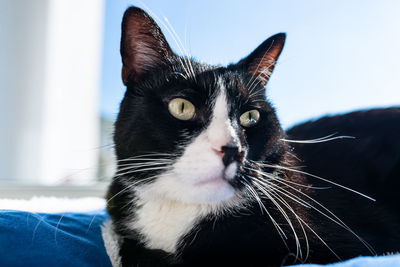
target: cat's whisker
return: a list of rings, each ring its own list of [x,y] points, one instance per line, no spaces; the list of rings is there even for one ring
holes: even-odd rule
[[[174,162],[173,160],[165,159],[156,159],[146,158],[143,158],[139,159],[133,159],[124,161],[117,163],[120,165],[138,164],[149,163],[164,163],[169,164]]]
[[[32,243],[34,239],[38,228],[40,224],[44,221],[45,216],[43,216],[45,215],[41,216],[37,214],[36,215],[40,217],[40,218],[33,231],[32,236]]]
[[[312,229],[310,225],[305,222],[301,217],[295,215],[297,219],[313,233],[327,248],[334,256],[338,258],[339,262],[340,261],[342,260],[332,248],[315,232],[316,231]],[[292,209],[288,203],[287,206],[288,204],[287,208]],[[285,202],[287,203],[286,200]]]
[[[261,65],[262,62],[265,57],[269,52],[271,48],[272,48],[275,41],[273,39],[270,45],[263,55],[263,56],[259,62],[257,66],[256,70],[249,81],[246,85],[246,87],[249,87],[249,83],[252,82],[252,81],[255,76],[255,72],[256,74],[258,70]]]
[[[184,60],[186,60],[188,66],[190,71],[191,71],[192,77],[195,81],[196,79],[196,78],[192,64],[190,60],[190,56],[182,42],[179,36],[176,32],[175,30],[170,23],[168,19],[164,16],[164,19],[174,34],[180,45],[183,50],[184,54],[185,55]]]
[[[170,166],[163,166],[161,167],[156,167],[140,169],[128,171],[121,173],[117,173],[114,178],[117,178],[123,176],[127,176],[125,175],[141,172],[151,171],[160,170],[169,170],[170,168]]]
[[[288,238],[282,229],[276,221],[271,215],[262,202],[256,191],[247,183],[245,181],[241,181],[242,184],[245,185],[245,186],[248,191],[254,198],[260,206],[262,212],[263,209],[267,214],[274,226],[277,230],[278,233],[282,239],[286,247],[288,247],[288,246],[285,240]]]
[[[146,158],[140,158],[138,159],[134,159],[126,160],[118,162],[116,162],[120,165],[134,164],[138,164],[147,162],[152,163],[165,163],[169,164],[175,161],[171,159],[164,159]]]
[[[314,231],[302,218],[297,215],[286,201],[283,201],[287,204],[285,204],[281,201],[282,204],[286,206],[289,210],[292,210],[297,219],[303,224],[318,238],[331,252],[336,257],[340,260],[342,260],[341,259],[329,245]],[[278,191],[274,189],[275,192],[280,192]]]
[[[167,158],[163,158],[160,156],[169,156],[173,154],[161,153],[148,153],[140,155],[120,160],[116,163],[118,163],[118,169],[115,178],[117,178],[123,175],[130,173],[125,171],[127,171],[136,169],[138,171],[145,171],[152,170],[148,168],[155,167],[161,167],[173,164],[173,159]],[[157,156],[157,158],[149,157],[151,156]]]
[[[251,96],[254,92],[252,91],[255,90],[259,84],[263,82],[266,83],[271,75],[272,73],[270,70],[270,68],[275,66],[276,62],[275,60],[271,59],[270,58],[270,63],[268,66],[264,66],[263,68],[254,79],[252,83],[250,85],[248,90],[250,93]],[[265,86],[263,86],[260,90],[265,91]],[[262,77],[263,74],[266,78]],[[258,68],[257,67],[256,74],[258,70]]]
[[[190,64],[187,56],[185,56],[185,53],[183,49],[180,45],[173,33],[173,30],[170,30],[169,27],[164,24],[164,25],[176,44],[180,53],[184,55],[181,59],[181,57],[177,57],[180,62],[186,73],[189,77],[195,78],[194,72],[192,72],[191,66]]]
[[[133,169],[137,169],[145,167],[163,166],[168,165],[168,163],[162,162],[156,162],[154,163],[146,162],[144,163],[126,164],[122,165],[118,165],[118,168],[117,173],[119,172],[128,170]]]
[[[153,152],[151,153],[146,153],[130,157],[125,159],[120,159],[123,160],[132,159],[145,157],[149,157],[154,156],[152,157],[161,156],[174,156],[174,154],[168,153]]]
[[[268,181],[264,180],[261,182],[268,184],[268,188],[275,188],[275,190],[281,192],[281,194],[285,194],[288,198],[290,194],[291,199],[297,202],[301,202],[308,206],[308,207],[313,209],[322,215],[343,228],[348,231],[356,237],[371,253],[376,254],[374,250],[371,245],[370,245],[364,240],[359,236],[337,216],[322,204],[298,189],[291,186],[280,180],[273,179]],[[273,180],[284,185],[294,190],[303,196],[309,199],[331,215],[328,215],[308,202],[295,195],[289,191],[272,183]],[[272,178],[266,174],[263,175]],[[282,193],[282,191],[287,193]],[[293,198],[298,199],[294,200]]]
[[[106,201],[106,205],[107,205],[116,197],[125,192],[133,187],[138,185],[139,184],[144,183],[157,177],[159,175],[155,175],[150,177],[149,177],[136,181],[132,183],[128,186],[121,190],[115,194],[110,198]],[[97,215],[98,214],[95,214],[90,222],[88,226],[87,232],[89,231],[92,224]]]
[[[183,51],[174,35],[168,26],[168,25],[165,24],[163,20],[162,20],[142,1],[140,1],[143,6],[146,10],[158,23],[162,24],[169,34],[177,46],[178,49],[181,54],[183,54]],[[180,57],[177,58],[186,74],[189,76],[191,76],[192,75],[188,69],[188,66],[183,63]]]
[[[243,176],[240,177],[243,178],[239,181],[246,187],[246,190],[250,191],[251,194],[257,202],[260,208],[261,213],[263,214],[266,209],[264,205],[258,195],[255,191],[253,192],[252,192],[251,188],[252,189],[251,185],[247,182],[247,178],[246,180]],[[254,193],[255,193],[255,195],[253,194]]]
[[[127,160],[119,162],[117,162],[118,166],[124,167],[125,166],[129,166],[139,164],[143,164],[147,163],[152,164],[171,164],[175,161],[171,160],[167,160],[154,159],[135,159],[133,160]]]
[[[264,97],[265,95],[265,89],[264,87],[256,91],[249,94],[248,99],[258,98],[260,97]],[[262,98],[263,100],[265,99],[263,98]]]
[[[114,179],[118,179],[128,174],[142,172],[152,171],[154,170],[167,169],[169,168],[169,164],[165,164],[164,163],[160,164],[154,164],[134,165],[127,165],[120,167],[118,165],[118,168],[114,176]]]
[[[281,207],[267,190],[256,181],[253,181],[253,183],[267,198],[273,202],[273,203],[278,209],[284,218],[287,222],[291,229],[295,238],[296,248],[296,259],[299,255],[299,252],[301,256],[301,245],[298,236],[292,223],[289,217],[282,207]]]
[[[307,261],[307,260],[309,256],[310,250],[308,236],[305,230],[302,222],[300,219],[300,218],[290,205],[278,194],[277,195],[273,189],[271,193],[271,194],[275,196],[279,202],[280,201],[286,208],[288,208],[291,213],[295,216],[297,221],[298,221],[303,233],[305,239],[306,247],[306,255],[304,259],[300,259],[304,262]]]
[[[337,183],[321,177],[316,175],[312,174],[302,171],[286,167],[278,165],[272,165],[264,163],[256,163],[260,166],[272,168],[280,169],[289,171],[302,174],[311,177],[315,178],[334,185],[347,190],[375,202],[376,200],[373,198],[369,196],[350,188]]]
[[[325,216],[329,216],[324,213],[320,211],[312,205],[285,189],[273,183],[272,181],[275,181],[288,187],[294,190],[302,195],[307,197],[308,198],[312,201],[316,203],[323,208],[339,221],[338,222],[331,218],[332,217],[327,217],[336,223],[347,227],[339,218],[328,209],[320,203],[301,191],[296,188],[289,185],[283,181],[275,179],[275,177],[271,176],[267,173],[260,173],[261,175],[266,176],[266,177],[272,179],[270,180],[262,180],[260,179],[256,181],[267,184],[268,187],[272,187],[276,189],[278,191],[283,191],[292,196],[291,199],[304,206],[308,208],[312,208],[318,211]],[[297,199],[292,199],[295,198]]]
[[[126,204],[121,207],[121,209],[124,209],[128,207],[129,206],[133,206],[134,202],[135,204],[135,200],[133,197],[131,200],[126,203]]]
[[[272,73],[269,70],[269,68],[275,65],[277,63],[275,61],[271,61],[273,62],[268,66],[263,68],[250,85],[249,88],[250,95],[252,92],[260,83],[265,82],[268,80]],[[266,78],[262,77],[262,75],[266,76]],[[265,90],[264,86],[262,89]]]
[[[336,133],[323,137],[314,139],[304,140],[299,140],[283,139],[279,139],[284,142],[295,143],[310,144],[326,142],[335,140],[340,139],[355,139],[355,137],[353,136],[337,136],[333,137]]]
[[[56,244],[57,244],[57,234],[59,227],[60,224],[65,214],[66,213],[62,213],[61,217],[60,218],[57,223],[54,235],[54,239]]]
[[[266,174],[270,175],[269,178],[274,179],[275,179],[287,182],[287,183],[292,184],[297,186],[302,187],[309,189],[313,189],[322,190],[329,189],[332,187],[317,187],[310,185],[305,185],[283,179],[276,175],[275,174],[267,173],[263,171],[252,168],[251,168],[244,166],[245,169],[259,173],[261,175]]]
[[[274,225],[277,229],[278,233],[280,234],[284,241],[287,237],[283,230],[276,221],[271,215],[263,203],[260,197],[256,191],[247,181],[243,176],[242,178],[244,179],[240,181],[245,186],[248,191],[254,198],[257,202],[260,207],[261,212],[265,211],[266,213],[269,217]]]
[[[293,213],[296,218],[297,222],[298,221],[304,236],[304,238],[306,245],[306,255],[304,259],[302,259],[303,263],[306,262],[309,256],[310,250],[309,239],[306,231],[300,218],[294,210],[283,198],[278,195],[280,194],[276,194],[276,197],[280,199],[287,208]]]
[[[156,161],[171,162],[173,161],[173,159],[157,158],[149,158],[143,157],[141,158],[132,158],[122,159],[117,162],[121,163],[128,162],[129,164],[129,162],[146,161],[154,161],[152,162]]]
[[[133,187],[141,183],[143,183],[152,179],[158,176],[156,175],[154,176],[148,177],[134,182],[129,185],[115,194],[109,199],[106,201],[106,205],[107,204],[114,199],[114,198]]]
[[[118,173],[118,172],[115,174],[113,178],[116,179],[122,179],[127,176],[130,175],[137,173],[153,171],[165,170],[169,170],[171,168],[165,167],[161,168],[152,168],[136,169],[132,169],[126,170],[122,172]]]
[[[301,187],[309,189],[320,190],[326,190],[332,188],[330,187],[318,187],[310,185],[303,185],[292,181],[286,180],[284,179],[274,175],[273,179],[276,180],[278,180],[291,184]]]
[[[282,192],[284,191],[289,192],[281,188],[270,182],[263,180],[256,180],[253,182],[256,182],[263,185],[272,190],[278,191],[285,195],[293,201],[306,208],[311,208],[311,206],[306,202],[292,194],[292,196],[288,195]]]
[[[132,164],[128,164],[118,165],[117,168],[117,172],[120,172],[132,169],[137,169],[147,167],[161,166],[170,165],[169,163],[165,163],[161,162],[159,163],[148,163]]]

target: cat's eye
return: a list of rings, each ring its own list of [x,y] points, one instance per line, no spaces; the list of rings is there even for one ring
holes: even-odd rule
[[[260,115],[259,111],[255,109],[253,110],[251,110],[244,113],[240,116],[240,124],[245,127],[251,127],[255,125],[259,121]]]
[[[195,114],[195,108],[193,104],[189,101],[185,99],[181,98],[174,98],[169,102],[168,107],[170,113],[176,118],[180,120],[189,120],[193,118]]]

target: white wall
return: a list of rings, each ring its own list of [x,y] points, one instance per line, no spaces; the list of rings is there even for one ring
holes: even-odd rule
[[[0,148],[0,180],[7,180],[46,184],[54,184],[70,182],[86,183],[95,180],[98,151],[99,130],[98,111],[98,102],[103,25],[103,0],[67,0],[1,0],[0,5]]]

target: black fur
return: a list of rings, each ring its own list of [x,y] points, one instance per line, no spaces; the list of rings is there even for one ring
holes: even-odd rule
[[[400,251],[400,197],[398,190],[400,183],[400,142],[398,138],[400,129],[400,107],[359,111],[343,115],[322,118],[316,121],[302,124],[294,127],[287,132],[289,139],[310,139],[334,133],[356,137],[352,139],[341,139],[319,144],[294,144],[294,152],[301,160],[302,170],[318,175],[373,197],[377,202],[370,201],[353,193],[333,186],[328,190],[317,190],[313,191],[314,198],[320,200],[360,236],[373,246],[378,254]],[[336,235],[331,238],[332,245],[343,251],[340,255],[346,258],[359,254],[365,255],[368,253],[357,247],[357,242],[343,241]],[[322,225],[320,232],[329,237],[329,232],[336,231],[330,226]],[[316,186],[327,186],[325,182],[310,178],[310,182]],[[341,231],[341,235],[346,236],[345,232]]]
[[[378,254],[400,250],[398,226],[400,222],[398,189],[400,168],[400,143],[396,137],[400,129],[399,108],[355,113],[337,117],[327,118],[297,126],[285,133],[281,128],[273,108],[265,98],[264,87],[283,47],[285,35],[281,33],[268,39],[246,58],[227,67],[208,66],[189,59],[180,58],[172,52],[160,30],[153,20],[141,9],[131,7],[125,13],[122,29],[121,54],[123,58],[123,80],[127,87],[115,127],[114,139],[119,163],[118,170],[123,169],[122,160],[148,153],[174,153],[174,161],[184,153],[184,147],[178,145],[194,139],[209,125],[216,95],[222,83],[225,88],[229,105],[229,117],[236,122],[243,112],[253,109],[259,110],[261,119],[253,128],[242,128],[238,122],[234,125],[242,146],[246,149],[247,155],[234,159],[241,165],[272,173],[275,169],[252,164],[244,160],[262,161],[290,168],[305,165],[301,170],[321,176],[377,198],[376,204],[353,193],[288,170],[280,170],[280,176],[286,181],[303,185],[301,192],[324,204],[360,236],[373,246]],[[114,229],[122,240],[120,252],[124,266],[275,266],[299,262],[292,230],[273,202],[266,197],[263,202],[268,211],[285,233],[286,245],[266,213],[254,200],[244,207],[222,215],[203,218],[182,240],[176,254],[172,255],[160,250],[147,249],[141,241],[141,235],[125,226],[125,221],[135,215],[135,196],[126,187],[162,171],[140,171],[134,175],[119,175],[114,178],[108,193],[108,211],[112,219]],[[348,229],[344,229],[311,208],[284,197],[293,210],[283,207],[293,224],[305,259],[307,237],[310,248],[308,262],[326,263],[339,260],[316,235],[320,236],[339,257],[345,259],[359,255],[372,254]],[[187,121],[176,120],[168,111],[168,101],[177,97],[188,99],[197,107],[194,119]],[[343,139],[320,144],[290,145],[281,139],[310,139],[327,135],[333,132],[354,136],[358,139]],[[271,180],[274,185],[286,190],[287,194],[293,194],[331,215],[293,188]],[[229,183],[238,191],[245,190],[239,176]],[[262,179],[258,174],[241,168],[239,172]],[[193,76],[188,74],[187,65],[181,63],[189,61],[193,67]],[[310,189],[309,184],[322,187],[331,186],[330,189]],[[311,228],[301,229],[300,220]],[[269,71],[260,73],[259,66]],[[248,85],[255,81],[252,92]],[[258,74],[260,79],[254,79]]]

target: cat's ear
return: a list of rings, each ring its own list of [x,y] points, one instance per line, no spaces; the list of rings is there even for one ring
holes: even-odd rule
[[[130,7],[125,12],[122,23],[122,32],[120,52],[121,52],[123,66],[122,69],[122,79],[125,85],[130,81],[137,81],[140,76],[147,71],[163,65],[168,64],[168,59],[174,56],[174,54],[167,42],[165,37],[157,24],[146,12],[139,8],[135,7]]]
[[[239,66],[245,69],[248,73],[254,77],[258,77],[257,78],[264,87],[268,81],[270,76],[283,49],[286,37],[286,33],[279,33],[274,35],[266,40],[253,51],[250,55],[243,59],[238,63]]]

